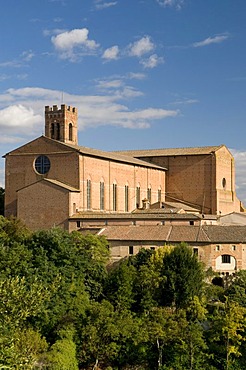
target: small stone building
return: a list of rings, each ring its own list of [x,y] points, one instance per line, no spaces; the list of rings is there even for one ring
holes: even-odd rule
[[[112,260],[116,261],[124,257],[138,253],[141,248],[154,249],[167,245],[176,245],[180,243],[186,243],[193,248],[193,252],[197,255],[199,260],[203,262],[207,268],[212,268],[213,270],[222,274],[230,274],[242,269],[246,269],[246,226],[229,226],[207,225],[200,226],[186,225],[176,225],[122,226],[106,226],[97,233],[106,237],[110,244]]]

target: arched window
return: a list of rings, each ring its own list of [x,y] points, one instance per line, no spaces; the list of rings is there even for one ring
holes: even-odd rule
[[[54,123],[51,123],[51,138],[54,139],[55,137],[55,128]]]
[[[147,198],[150,204],[151,204],[151,188],[150,186],[147,190]]]
[[[129,210],[129,186],[127,185],[125,185],[125,212],[128,212]]]
[[[117,184],[113,184],[113,211],[117,211]]]
[[[57,123],[56,126],[56,140],[60,140],[60,123]]]
[[[104,210],[105,205],[104,204],[104,183],[102,180],[100,183],[100,210]]]
[[[72,123],[69,123],[69,141],[72,141],[73,139],[73,128]]]
[[[88,210],[91,209],[91,181],[89,178],[87,181],[87,208]]]
[[[140,186],[139,184],[136,188],[136,208],[139,208],[140,206]]]

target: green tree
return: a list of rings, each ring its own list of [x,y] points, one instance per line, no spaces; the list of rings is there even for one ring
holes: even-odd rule
[[[155,353],[157,354],[156,359],[156,364],[153,366],[158,369],[158,370],[162,368],[163,364],[169,360],[165,357],[169,351],[165,352],[169,345],[173,345],[178,338],[179,328],[179,324],[181,324],[181,319],[179,323],[177,322],[175,313],[171,308],[165,307],[157,307],[150,310],[149,314],[147,318],[148,322],[148,327],[150,342]]]
[[[107,265],[109,261],[110,257],[110,253],[108,243],[106,238],[89,234],[82,236],[79,232],[75,231],[70,234],[72,242],[74,243],[77,249],[77,257],[79,257],[79,261],[80,269],[83,270],[84,280],[86,290],[90,295],[91,298],[97,300],[102,298],[103,287],[107,278]]]
[[[92,302],[82,325],[81,330],[80,346],[79,355],[81,366],[88,368],[105,368],[108,366],[118,369],[128,366],[132,366],[143,365],[146,361],[146,345],[148,337],[145,323],[141,318],[133,314],[128,310],[121,309],[115,310],[111,303],[105,300],[100,303],[96,302]]]
[[[26,281],[24,277],[22,278],[16,277],[14,278],[9,278],[4,280],[0,280],[0,361],[0,366],[11,366],[9,367],[26,365],[32,366],[38,358],[40,353],[44,351],[46,347],[46,342],[38,333],[28,328],[27,317],[35,316],[41,311],[44,306],[45,301],[49,299],[50,295],[49,291],[46,289],[36,280],[31,284]]]
[[[225,291],[225,295],[229,297],[231,301],[232,300],[236,302],[240,305],[246,308],[246,270],[240,270],[233,276],[230,283],[228,287]]]
[[[55,342],[51,347],[51,348],[44,358],[45,366],[50,370],[78,370],[78,362],[76,356],[76,345],[73,339],[74,335],[74,328],[69,326],[64,329],[60,329],[58,332],[58,338]]]
[[[99,364],[102,366],[110,365],[111,361],[117,356],[118,352],[117,340],[120,334],[117,326],[115,320],[114,307],[107,301],[103,301],[100,303],[96,302],[92,302],[82,326],[81,331],[81,346],[79,350],[79,356],[80,362],[84,365],[94,367],[96,369]]]
[[[131,309],[135,301],[135,290],[134,292],[135,285],[134,285],[136,277],[136,273],[137,273],[136,269],[133,265],[129,264],[127,260],[119,262],[121,263],[115,268],[110,270],[108,276],[105,289],[105,294],[110,302],[119,310]]]
[[[204,279],[204,265],[198,261],[191,248],[186,245],[181,244],[172,249],[169,253],[165,253],[163,259],[163,264],[161,270],[161,274],[166,277],[162,284],[161,291],[162,295],[160,303],[167,306],[173,306],[179,308],[185,308],[195,296],[201,297],[203,293]]]
[[[85,289],[84,262],[82,254],[74,240],[74,236],[63,230],[55,228],[47,231],[39,231],[32,234],[27,243],[28,249],[32,252],[31,269],[34,275],[48,288],[57,285],[57,289],[52,291],[51,299],[47,303],[45,308],[32,323],[36,327],[42,330],[43,334],[50,338],[56,327],[60,325],[64,326],[67,323],[72,323],[79,319],[80,316],[84,314],[85,308],[89,301],[89,296]]]
[[[2,216],[0,216],[0,244],[2,244],[10,246],[14,243],[16,242],[23,243],[30,234],[30,232],[27,228],[22,222],[22,221],[16,218],[12,217],[8,219]]]
[[[242,307],[237,302],[231,301],[227,296],[224,302],[217,302],[214,306],[210,316],[210,328],[208,332],[210,347],[214,355],[214,361],[215,366],[220,366],[220,368],[227,370],[235,368],[236,359],[242,355],[241,348],[246,338],[244,333],[246,328],[246,308]]]

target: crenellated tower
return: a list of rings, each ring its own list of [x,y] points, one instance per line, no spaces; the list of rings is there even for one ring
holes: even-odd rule
[[[53,107],[45,106],[45,136],[49,137],[49,138],[63,142],[68,144],[72,144],[77,145],[78,143],[77,125],[77,121],[78,115],[77,108],[69,106],[62,104],[59,110],[57,105],[53,105]]]

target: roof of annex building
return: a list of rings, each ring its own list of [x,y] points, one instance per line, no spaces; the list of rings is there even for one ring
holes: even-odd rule
[[[133,211],[132,213],[118,213],[114,212],[86,211],[78,212],[69,217],[69,220],[77,220],[75,221],[84,220],[130,220],[160,220],[200,220],[200,216],[190,213],[173,213],[168,210],[158,209],[148,210],[149,212],[137,212]]]
[[[100,230],[99,235],[103,235],[110,241],[153,241],[173,243],[185,242],[192,243],[198,242],[203,243],[246,243],[246,228],[243,226],[227,226],[229,227],[212,225],[206,226],[196,226],[170,225],[172,226],[164,225],[154,225],[152,226],[108,226]]]
[[[119,153],[130,156],[137,157],[161,156],[170,156],[201,155],[205,155],[213,153],[218,150],[224,146],[225,146],[223,143],[222,145],[216,146],[195,147],[175,148],[150,149],[138,150],[137,150],[115,151],[111,153]]]

